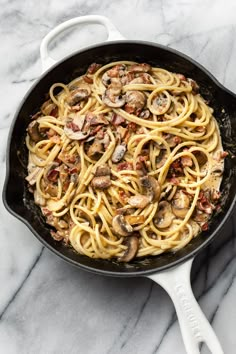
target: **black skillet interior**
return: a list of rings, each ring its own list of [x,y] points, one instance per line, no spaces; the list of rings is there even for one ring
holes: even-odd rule
[[[121,276],[129,276],[142,275],[156,272],[177,264],[194,255],[211,241],[220,231],[221,227],[232,210],[235,203],[236,187],[236,163],[233,157],[236,153],[236,96],[221,86],[207,71],[194,61],[174,50],[158,45],[144,42],[122,41],[94,46],[79,52],[65,59],[47,72],[30,90],[25,97],[16,115],[12,126],[8,144],[7,167],[7,173],[3,195],[4,204],[8,210],[26,224],[40,241],[47,247],[55,253],[71,263],[85,269],[106,275]],[[50,227],[46,225],[38,207],[34,203],[31,195],[27,189],[26,177],[27,153],[24,141],[27,126],[31,115],[38,109],[45,99],[51,85],[56,82],[68,83],[74,78],[86,72],[88,65],[93,62],[104,64],[118,60],[132,60],[140,62],[146,62],[154,66],[158,66],[172,71],[181,73],[196,80],[200,86],[200,92],[214,109],[215,115],[220,127],[224,149],[230,152],[225,161],[225,171],[222,183],[222,210],[219,215],[215,215],[211,222],[209,231],[203,233],[192,241],[183,249],[176,253],[165,253],[159,256],[136,260],[128,264],[122,264],[112,261],[91,259],[75,253],[70,247],[66,247],[61,243],[54,241],[49,234]]]

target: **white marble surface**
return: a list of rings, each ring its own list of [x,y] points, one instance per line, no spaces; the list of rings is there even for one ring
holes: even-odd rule
[[[185,352],[173,306],[169,298],[161,288],[147,279],[113,279],[86,273],[70,266],[43,248],[26,227],[6,212],[0,200],[0,354],[75,354],[106,354],[152,354],[157,353],[168,354]],[[2,188],[5,175],[5,154],[8,131],[15,110],[26,91],[41,72],[41,65],[39,57],[39,46],[42,39],[54,26],[67,19],[77,16],[89,14],[101,14],[109,17],[126,38],[147,40],[165,44],[184,52],[197,60],[207,68],[227,87],[236,92],[235,60],[236,56],[236,2],[232,0],[226,2],[221,0],[129,1],[68,0],[34,1],[0,0],[0,94],[1,98],[0,111],[0,188]],[[235,217],[230,220],[221,236],[206,250],[198,256],[194,264],[192,280],[194,292],[204,312],[214,328],[226,354],[236,354],[236,340],[235,332],[236,320],[236,284],[235,280],[236,268]],[[105,39],[104,31],[93,26],[82,30],[73,31],[70,36],[64,36],[63,46],[57,41],[54,46],[53,52],[56,57],[61,57],[70,50],[74,50],[87,43],[99,42]]]

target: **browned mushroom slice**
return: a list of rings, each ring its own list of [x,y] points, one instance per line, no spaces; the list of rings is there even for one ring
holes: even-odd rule
[[[197,150],[195,151],[193,150],[192,152],[196,158],[198,162],[199,166],[203,166],[207,161],[207,157],[206,154],[205,154],[201,151]]]
[[[132,206],[133,207],[142,209],[146,207],[151,201],[149,196],[142,195],[140,194],[136,194],[138,195],[133,196],[128,199],[128,204]]]
[[[115,81],[106,89],[104,94],[102,97],[102,99],[103,103],[109,107],[116,108],[122,107],[125,103],[125,96],[124,96],[121,94],[122,88],[120,81]]]
[[[111,157],[113,163],[117,163],[121,161],[123,158],[126,152],[126,144],[120,144],[118,145],[117,145],[112,155],[112,159]]]
[[[222,166],[217,165],[213,166],[211,171],[214,176],[218,177],[222,176],[223,172],[224,172],[223,167],[223,166]]]
[[[37,143],[38,142],[44,139],[44,135],[40,132],[39,127],[39,123],[36,121],[32,121],[28,126],[27,130],[31,140]]]
[[[90,132],[89,130],[87,133],[85,133],[81,131],[76,130],[75,132],[73,129],[73,127],[64,126],[64,131],[67,137],[73,140],[83,140],[87,138],[89,136]]]
[[[143,193],[149,197],[150,197],[150,200],[155,202],[159,200],[161,189],[159,182],[152,176],[143,176],[145,177],[140,178],[140,182],[142,190]]]
[[[110,175],[110,167],[106,165],[100,165],[102,166],[98,166],[96,170],[95,175],[97,177],[102,176],[106,176]]]
[[[133,227],[126,221],[123,215],[117,215],[113,217],[112,222],[112,227],[115,233],[120,236],[127,236],[131,235],[133,231]]]
[[[192,228],[193,236],[194,237],[195,237],[200,233],[201,229],[199,225],[196,221],[192,220],[189,220],[189,223]]]
[[[156,168],[158,169],[162,167],[165,163],[168,157],[167,150],[165,149],[160,149],[160,152],[156,159]]]
[[[162,115],[167,112],[170,107],[171,103],[171,98],[168,92],[166,91],[162,91],[164,92],[161,92],[154,98],[152,102],[152,106],[150,108],[152,112],[153,113],[157,115]]]
[[[178,190],[175,194],[172,201],[172,211],[175,215],[176,216],[183,219],[186,215],[189,210],[190,200],[188,196],[181,190]]]
[[[131,72],[135,72],[137,73],[142,72],[142,73],[151,71],[151,66],[149,64],[145,63],[140,63],[142,64],[134,64],[129,67],[129,71]]]
[[[101,190],[109,188],[111,185],[111,181],[109,176],[98,176],[100,177],[95,177],[93,178],[91,183],[93,187],[99,189],[103,189]]]
[[[146,97],[144,93],[140,91],[127,91],[126,96],[126,101],[125,110],[129,113],[133,113],[139,110],[139,111],[142,110],[146,103]]]
[[[130,84],[150,84],[151,82],[151,76],[149,74],[145,73],[144,73],[139,76],[133,79],[129,82],[127,83]]]
[[[175,217],[173,214],[171,209],[171,205],[166,201],[161,201],[159,204],[158,211],[155,216],[154,219],[154,223],[158,228],[163,229],[161,228],[166,228],[170,226],[172,222]]]
[[[134,225],[143,224],[145,220],[144,215],[127,215],[126,214],[125,219],[130,225]]]
[[[103,150],[103,146],[102,142],[98,139],[95,139],[93,143],[90,146],[87,152],[87,155],[90,157],[95,157],[103,153],[104,152]]]
[[[193,220],[200,224],[201,225],[208,221],[209,217],[209,215],[204,212],[199,210],[200,209],[195,209],[193,216]]]
[[[137,236],[129,236],[125,241],[125,243],[128,247],[126,251],[124,252],[123,256],[118,259],[118,261],[123,262],[129,262],[133,259],[134,259],[138,251],[139,247],[139,240]]]
[[[140,118],[144,119],[148,119],[150,116],[151,115],[149,110],[147,109],[146,109],[142,111],[139,115]]]
[[[70,95],[67,99],[67,103],[71,106],[73,106],[84,100],[88,99],[91,93],[90,87],[87,85],[82,86],[84,87],[77,88],[71,91]]]

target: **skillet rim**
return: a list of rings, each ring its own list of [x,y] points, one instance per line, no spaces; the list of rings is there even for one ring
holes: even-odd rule
[[[146,276],[173,268],[189,259],[194,257],[212,242],[215,237],[219,234],[224,225],[231,215],[236,203],[236,192],[227,212],[214,231],[210,234],[206,240],[201,243],[198,247],[180,258],[165,265],[146,270],[129,271],[128,268],[125,272],[99,269],[87,265],[81,264],[78,260],[74,260],[58,251],[43,238],[40,235],[26,219],[12,209],[7,200],[7,188],[9,184],[9,178],[11,169],[10,162],[10,151],[13,131],[21,109],[26,100],[27,100],[34,89],[40,82],[45,77],[55,68],[61,65],[71,58],[91,49],[95,49],[104,46],[108,46],[120,44],[135,44],[155,47],[174,54],[184,59],[189,62],[194,66],[198,68],[210,78],[221,91],[225,92],[231,96],[236,102],[236,95],[230,90],[220,83],[211,72],[202,65],[187,55],[177,50],[164,45],[153,42],[134,40],[118,40],[114,41],[103,42],[83,48],[64,57],[46,70],[40,75],[26,92],[18,105],[9,129],[7,142],[6,155],[6,171],[2,194],[3,203],[8,212],[26,225],[33,234],[45,247],[65,261],[81,269],[97,274],[116,277],[127,277]]]

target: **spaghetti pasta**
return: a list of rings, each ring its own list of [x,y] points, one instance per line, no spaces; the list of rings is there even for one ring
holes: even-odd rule
[[[128,61],[110,63],[106,65],[91,64],[86,73],[67,84],[55,83],[51,86],[49,93],[50,99],[44,103],[27,128],[26,145],[29,152],[28,175],[29,190],[34,194],[35,203],[39,205],[47,223],[53,227],[51,233],[55,240],[69,244],[79,253],[89,257],[107,259],[114,258],[127,263],[136,257],[153,256],[169,251],[176,251],[184,247],[201,232],[208,228],[208,222],[219,202],[220,194],[219,190],[224,164],[223,160],[226,154],[222,149],[220,134],[213,112],[200,94],[197,83],[181,74],[171,72],[161,68],[155,68],[146,63],[142,64]]]

